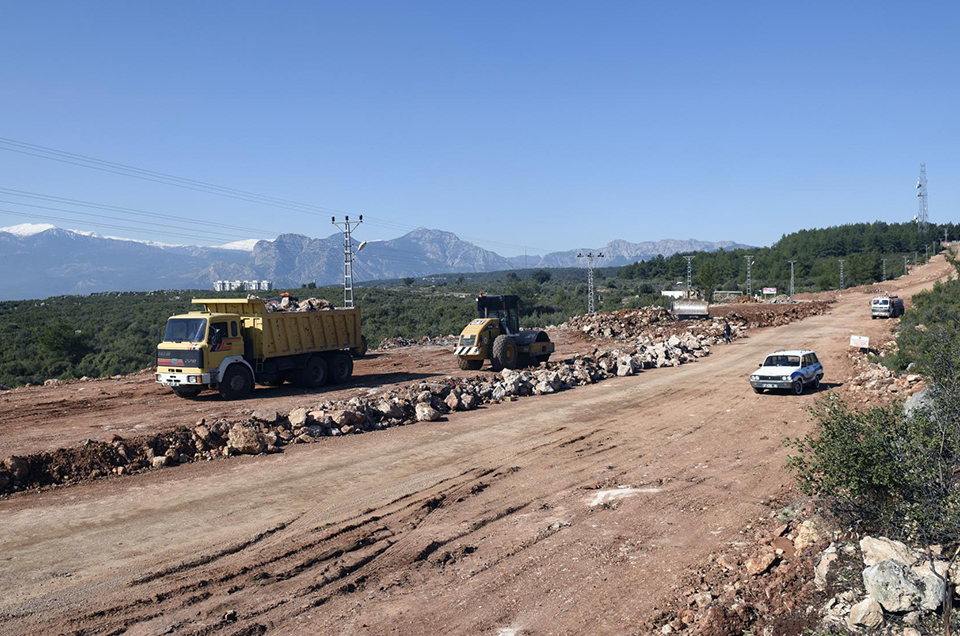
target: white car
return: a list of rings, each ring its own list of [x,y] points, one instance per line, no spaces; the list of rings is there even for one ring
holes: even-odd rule
[[[807,385],[818,389],[824,374],[823,367],[814,351],[806,350],[792,350],[790,351],[777,351],[767,356],[758,369],[750,375],[750,383],[756,393],[761,393],[767,389],[775,389],[788,390],[797,395],[802,394]]]

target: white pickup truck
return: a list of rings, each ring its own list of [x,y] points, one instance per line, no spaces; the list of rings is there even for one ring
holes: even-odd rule
[[[823,366],[818,359],[815,352],[808,350],[794,350],[790,351],[777,351],[767,356],[758,369],[750,375],[750,383],[756,393],[761,393],[767,389],[775,389],[788,390],[797,395],[801,395],[807,385],[818,389],[824,374]]]

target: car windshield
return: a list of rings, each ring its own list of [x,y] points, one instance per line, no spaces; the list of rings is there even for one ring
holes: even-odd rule
[[[206,330],[206,318],[173,318],[168,320],[164,337],[164,342],[193,342],[195,343],[204,341]]]
[[[767,357],[763,365],[765,367],[796,367],[800,366],[800,357],[796,355],[791,355],[775,354]]]
[[[889,304],[889,300],[885,299],[876,299],[878,300],[874,300],[874,304],[880,306],[886,306]]]

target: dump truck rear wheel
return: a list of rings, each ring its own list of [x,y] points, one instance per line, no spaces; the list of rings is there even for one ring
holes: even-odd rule
[[[483,364],[483,360],[469,359],[458,357],[458,365],[461,370],[468,370],[473,371],[480,370]]]
[[[310,357],[305,367],[298,372],[297,377],[297,385],[307,388],[319,388],[326,384],[328,379],[328,366],[326,361],[322,356],[316,355]]]
[[[172,389],[175,394],[182,398],[191,399],[196,397],[201,393],[201,389],[197,387],[178,387]]]
[[[360,344],[356,347],[350,350],[350,355],[354,358],[360,358],[365,356],[368,351],[368,344],[367,340],[365,336],[361,336],[360,340]]]
[[[516,342],[510,336],[504,335],[500,335],[494,341],[492,346],[491,359],[495,366],[501,370],[505,368],[512,369],[516,368],[518,359],[518,352]]]
[[[330,356],[328,363],[329,377],[330,381],[337,384],[346,382],[353,372],[353,363],[351,357],[343,353],[338,352]]]
[[[219,385],[219,391],[222,397],[229,400],[245,398],[253,388],[253,379],[248,369],[241,364],[235,363],[228,367],[224,373]]]

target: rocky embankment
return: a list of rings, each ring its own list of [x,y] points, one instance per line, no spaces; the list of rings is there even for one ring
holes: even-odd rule
[[[863,536],[855,539],[814,513],[803,520],[783,518],[795,512],[788,507],[779,513],[775,512],[742,530],[739,537],[697,570],[693,571],[676,591],[668,609],[661,611],[648,626],[650,633],[719,636],[747,634],[803,634],[878,633],[907,636],[941,632],[947,591],[947,571],[955,582],[960,567],[937,546],[921,551],[885,537]]]

